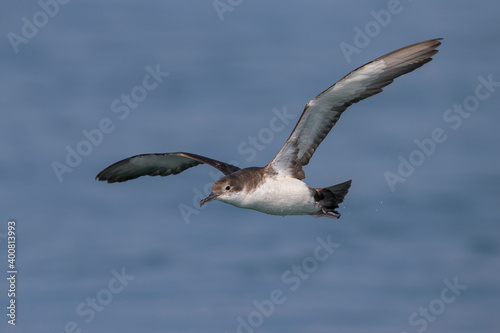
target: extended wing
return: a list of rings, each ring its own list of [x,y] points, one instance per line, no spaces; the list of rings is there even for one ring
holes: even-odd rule
[[[305,176],[302,167],[307,164],[317,148],[338,120],[341,114],[351,105],[361,100],[381,92],[382,88],[392,83],[395,78],[412,71],[432,60],[431,57],[438,52],[436,48],[441,44],[438,39],[431,40],[411,45],[387,54],[368,63],[351,72],[332,86],[320,94],[306,105],[299,121],[284,145],[268,166],[273,168],[277,172],[284,172],[302,180]]]
[[[122,182],[140,177],[145,175],[156,176],[167,176],[173,174],[177,174],[187,169],[203,163],[218,169],[226,175],[230,174],[241,169],[238,167],[202,156],[194,154],[182,152],[176,153],[148,154],[137,155],[117,162],[100,172],[96,177],[96,179],[110,183],[117,182]]]

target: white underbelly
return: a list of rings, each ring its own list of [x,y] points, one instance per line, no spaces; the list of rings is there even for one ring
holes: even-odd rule
[[[277,176],[270,178],[254,191],[249,193],[245,193],[235,202],[230,203],[239,207],[257,210],[268,214],[277,215],[308,215],[317,213],[320,209],[312,194],[312,189],[305,183],[298,179],[287,176]]]

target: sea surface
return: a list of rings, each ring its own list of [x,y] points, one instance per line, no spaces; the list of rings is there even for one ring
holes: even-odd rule
[[[286,1],[81,1],[43,0],[4,3],[0,12],[0,180],[0,276],[0,332],[180,332],[441,332],[498,332],[500,328],[500,153],[500,74],[499,3],[493,0],[477,2],[421,1]],[[353,69],[388,52],[416,42],[438,37],[445,38],[432,62],[394,82],[382,93],[349,107],[305,169],[307,183],[315,187],[330,186],[352,178],[352,186],[341,208],[339,220],[306,216],[277,217],[212,201],[201,209],[198,204],[221,173],[202,165],[171,177],[145,177],[118,185],[96,182],[96,173],[118,160],[141,153],[187,151],[248,167],[267,165],[286,140],[307,102]],[[15,285],[8,278],[8,221],[15,221]],[[8,316],[10,300],[15,300],[15,321]]]

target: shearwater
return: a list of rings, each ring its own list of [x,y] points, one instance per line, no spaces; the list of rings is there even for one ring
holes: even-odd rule
[[[144,175],[157,176],[165,176],[176,174],[200,164],[207,164],[219,170],[225,175],[214,183],[210,194],[200,202],[200,206],[212,200],[218,200],[242,208],[251,209],[274,215],[311,215],[315,217],[339,218],[340,214],[336,210],[343,201],[351,185],[351,180],[330,187],[314,188],[301,181],[306,177],[302,167],[307,165],[318,146],[336,123],[343,112],[351,105],[380,92],[396,78],[420,67],[431,60],[432,56],[436,54],[441,39],[433,39],[405,47],[385,55],[370,62],[351,72],[307,103],[299,120],[287,141],[271,162],[263,167],[251,167],[242,169],[233,165],[199,155],[185,152],[148,154],[137,155],[118,162],[108,167],[97,175],[96,179],[110,183],[127,181]]]

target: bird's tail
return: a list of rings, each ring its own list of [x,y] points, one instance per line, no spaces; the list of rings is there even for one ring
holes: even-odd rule
[[[322,213],[316,214],[317,217],[321,216],[325,216],[335,218],[339,218],[341,214],[334,210],[339,207],[339,204],[343,202],[345,197],[347,194],[351,185],[351,180],[335,185],[328,187],[316,189],[315,198],[322,206]]]

